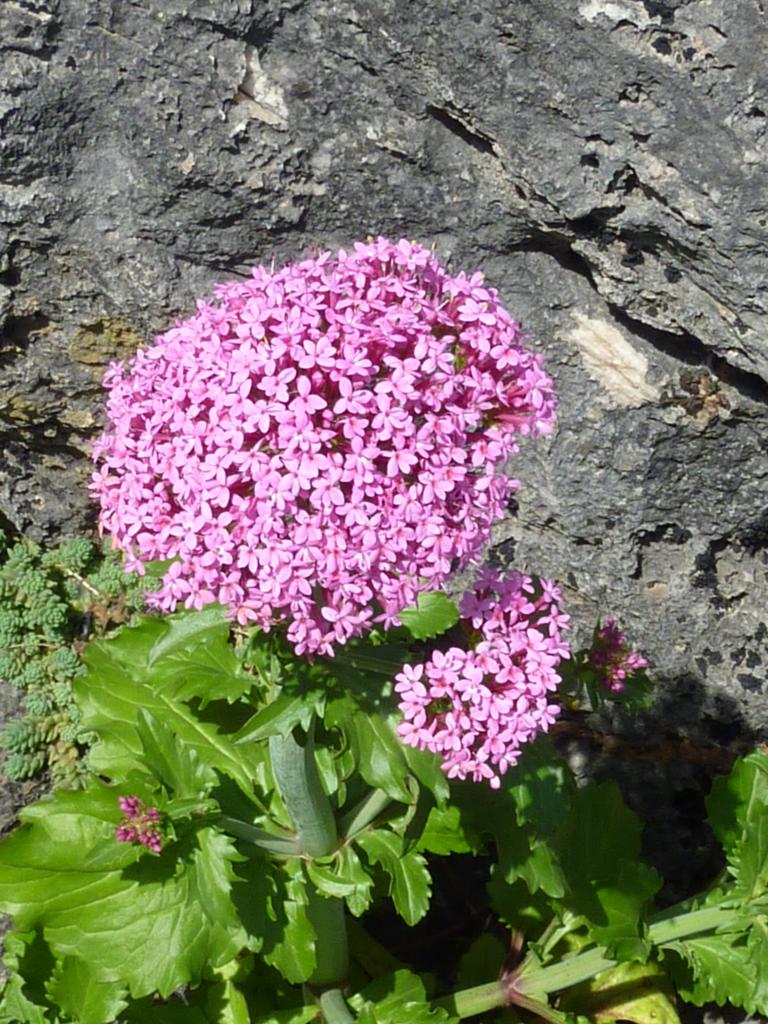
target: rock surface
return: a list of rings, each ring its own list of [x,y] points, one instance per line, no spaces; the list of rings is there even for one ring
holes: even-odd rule
[[[661,682],[670,722],[680,734],[722,742],[768,734],[765,694],[768,510],[768,70],[768,13],[764,0],[556,0],[411,3],[399,0],[139,0],[7,0],[0,11],[0,522],[38,537],[72,533],[93,522],[86,495],[88,440],[99,430],[101,368],[194,307],[218,279],[247,274],[250,263],[292,259],[313,245],[331,248],[374,233],[431,243],[455,268],[482,269],[547,358],[561,396],[560,426],[550,443],[525,446],[513,471],[526,483],[496,540],[505,559],[563,580],[581,639],[599,614],[619,617]]]

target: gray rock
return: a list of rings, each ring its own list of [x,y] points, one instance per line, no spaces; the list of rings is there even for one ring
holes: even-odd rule
[[[514,513],[495,536],[504,556],[564,582],[578,640],[587,637],[597,615],[615,614],[650,661],[667,703],[669,727],[702,741],[767,735],[765,694],[768,510],[767,478],[768,128],[767,20],[764,0],[547,0],[426,3],[305,0],[146,0],[142,5],[94,0],[23,0],[1,6],[0,179],[0,521],[39,537],[71,533],[94,522],[86,493],[88,441],[99,431],[101,368],[186,312],[218,280],[247,272],[250,263],[293,258],[312,246],[334,247],[371,233],[419,238],[458,268],[482,268],[547,357],[561,396],[560,426],[550,443],[525,445],[513,471],[524,481]]]

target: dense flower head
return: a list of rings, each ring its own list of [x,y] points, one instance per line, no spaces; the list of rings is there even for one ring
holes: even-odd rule
[[[460,614],[475,630],[469,651],[454,646],[446,651],[436,650],[425,663],[405,666],[394,682],[403,719],[397,730],[404,743],[442,755],[442,769],[452,778],[488,781],[492,788],[500,787],[500,777],[517,761],[522,745],[550,727],[560,709],[548,697],[559,685],[558,665],[570,652],[560,633],[568,624],[568,616],[559,611],[560,592],[549,580],[536,580],[515,571],[505,576],[488,569],[461,601]]]
[[[137,843],[146,847],[156,853],[160,853],[163,845],[163,836],[160,824],[160,814],[157,808],[148,808],[140,798],[135,796],[118,797],[118,803],[123,814],[123,818],[115,833],[116,839],[121,842]]]
[[[612,618],[608,618],[596,632],[589,658],[593,667],[597,672],[600,683],[604,688],[613,692],[623,691],[628,676],[646,667],[648,663],[643,656],[630,650],[623,632]]]
[[[283,620],[297,653],[327,653],[380,620],[389,626],[422,590],[433,589],[480,550],[518,483],[502,472],[521,435],[547,433],[553,426],[555,398],[540,357],[525,349],[521,330],[480,275],[448,274],[430,251],[416,244],[379,239],[333,255],[329,251],[274,271],[257,266],[249,279],[219,285],[213,303],[198,302],[196,314],[161,335],[128,362],[111,364],[105,376],[110,426],[96,444],[93,490],[101,505],[100,527],[127,556],[128,567],[139,572],[146,561],[174,559],[150,603],[162,610],[221,602],[244,624],[254,622],[266,629]]]

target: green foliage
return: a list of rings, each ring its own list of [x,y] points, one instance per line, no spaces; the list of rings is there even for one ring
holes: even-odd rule
[[[307,661],[291,657],[279,635],[233,631],[223,609],[212,606],[158,618],[139,614],[113,634],[92,638],[76,665],[61,646],[49,659],[50,699],[76,701],[78,718],[68,724],[94,738],[90,759],[95,773],[80,790],[58,792],[23,811],[21,827],[0,845],[0,908],[15,918],[5,957],[11,975],[0,1000],[0,1023],[171,1024],[298,1024],[349,1019],[350,1007],[361,1024],[452,1024],[466,1018],[509,1020],[505,1007],[559,1024],[628,1020],[641,1024],[678,1024],[672,995],[696,1002],[729,1001],[756,1015],[768,1010],[768,756],[753,753],[713,786],[708,812],[729,867],[706,894],[659,913],[652,906],[660,880],[640,859],[640,825],[613,784],[578,786],[546,737],[528,745],[500,789],[448,782],[431,755],[402,746],[397,737],[388,659],[403,658],[434,629],[452,629],[450,613],[428,625],[417,616],[411,641],[403,641],[404,628],[351,645],[344,658]],[[492,868],[488,892],[493,910],[483,934],[468,938],[456,972],[461,991],[445,994],[377,944],[368,931],[386,910],[410,925],[428,925],[434,859],[445,855]],[[54,709],[38,699],[37,715],[7,727],[8,757],[25,757],[67,734],[63,722],[45,734]],[[152,809],[163,840],[159,851],[126,840],[119,798],[130,796]],[[317,852],[304,838],[322,820],[329,826]],[[349,915],[354,920],[351,963],[346,956]],[[82,560],[85,549],[75,547],[67,557]]]
[[[17,781],[33,777],[47,768],[55,785],[71,785],[82,781],[87,765],[86,754],[89,738],[81,726],[70,682],[83,671],[80,655],[85,635],[104,635],[143,606],[142,596],[152,581],[123,572],[119,556],[114,551],[102,552],[90,541],[79,537],[46,550],[23,539],[12,543],[5,536],[0,547],[0,678],[23,691],[26,715],[21,721],[33,741],[20,746],[16,723],[9,723],[2,732],[0,742],[6,753],[3,766],[6,776]]]

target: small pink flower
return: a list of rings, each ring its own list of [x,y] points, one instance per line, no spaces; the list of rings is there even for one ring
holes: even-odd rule
[[[441,754],[443,771],[451,778],[488,782],[492,788],[499,788],[502,775],[518,760],[521,746],[549,728],[560,709],[545,698],[561,683],[557,670],[560,660],[570,653],[559,633],[569,619],[556,608],[561,595],[551,580],[538,583],[515,571],[503,577],[493,570],[485,570],[473,588],[464,595],[460,607],[461,617],[479,631],[479,638],[468,652],[455,647],[444,652],[436,650],[425,664],[406,665],[396,678],[395,687],[403,719],[397,731],[405,744]]]

